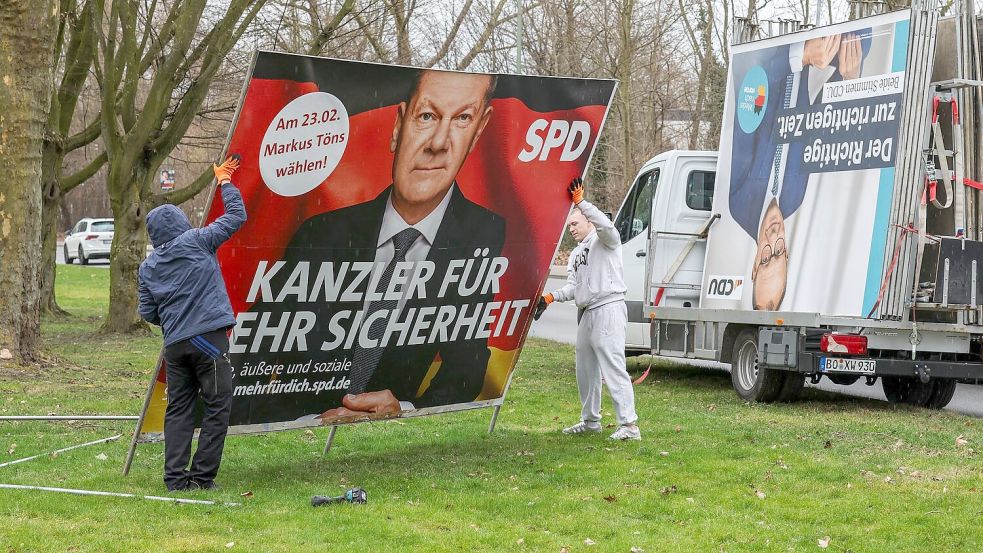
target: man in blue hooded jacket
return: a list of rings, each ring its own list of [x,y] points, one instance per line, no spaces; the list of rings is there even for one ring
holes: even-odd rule
[[[174,205],[162,205],[150,211],[146,218],[148,232],[155,251],[139,267],[139,313],[147,322],[163,327],[167,388],[167,404],[164,429],[165,443],[164,482],[170,491],[213,488],[221,460],[231,409],[233,369],[227,355],[229,345],[227,330],[235,325],[235,320],[216,255],[217,250],[247,219],[241,195],[231,181],[231,175],[238,167],[237,157],[230,157],[221,166],[213,166],[226,212],[206,227],[193,228],[184,213]],[[195,403],[200,392],[204,407],[198,447],[188,469],[195,424]]]

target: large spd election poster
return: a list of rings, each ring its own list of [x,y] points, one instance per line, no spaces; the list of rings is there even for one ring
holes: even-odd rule
[[[243,193],[248,221],[217,253],[237,321],[231,340],[230,359],[235,370],[230,432],[258,431],[465,409],[500,402],[520,351],[570,207],[567,184],[586,171],[614,90],[615,81],[480,74],[417,69],[258,51],[227,150],[243,157],[233,180]],[[160,373],[140,433],[147,439],[161,433],[166,384]],[[220,197],[215,197],[206,224],[224,213]]]
[[[909,11],[892,13],[733,47],[726,99],[713,210],[721,216],[710,232],[700,306],[707,308],[803,312],[865,317],[875,305],[881,284],[892,199],[908,45]]]

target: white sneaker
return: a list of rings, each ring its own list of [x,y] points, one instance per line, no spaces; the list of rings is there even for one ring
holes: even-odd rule
[[[640,430],[637,425],[621,425],[614,433],[609,436],[609,439],[616,440],[641,440]]]
[[[562,432],[569,435],[587,433],[596,433],[601,432],[602,428],[598,422],[588,421],[583,421],[563,429]]]

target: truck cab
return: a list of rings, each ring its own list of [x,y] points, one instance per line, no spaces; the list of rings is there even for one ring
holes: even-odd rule
[[[655,156],[642,165],[613,222],[623,242],[624,277],[627,288],[626,299],[629,321],[626,339],[628,352],[641,354],[651,352],[649,306],[698,307],[706,246],[705,238],[699,236],[711,220],[717,158],[716,152],[671,150]]]

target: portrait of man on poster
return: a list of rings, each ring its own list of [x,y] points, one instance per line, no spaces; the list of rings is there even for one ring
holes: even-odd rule
[[[481,392],[490,354],[486,338],[474,337],[475,332],[463,333],[455,339],[419,344],[383,340],[389,320],[408,321],[420,310],[449,305],[456,306],[460,316],[471,316],[494,297],[492,291],[461,295],[456,285],[439,290],[451,260],[493,258],[500,255],[505,238],[505,219],[468,199],[455,179],[494,113],[490,103],[496,80],[492,75],[422,70],[416,74],[406,100],[399,103],[389,145],[393,156],[391,185],[366,202],[309,217],[294,234],[282,258],[288,267],[307,261],[313,267],[325,262],[370,262],[385,269],[378,278],[364,279],[356,288],[362,298],[370,284],[385,292],[398,262],[433,262],[434,276],[426,281],[426,291],[399,300],[258,304],[253,309],[287,311],[307,310],[316,313],[316,322],[307,337],[313,351],[327,338],[332,315],[341,311],[362,312],[361,326],[347,331],[362,333],[378,347],[361,347],[359,338],[347,349],[338,348],[328,354],[334,359],[351,361],[350,383],[339,404],[324,394],[290,394],[298,397],[275,396],[252,401],[280,403],[269,408],[310,416],[317,405],[331,405],[316,416],[323,421],[348,416],[393,414],[408,409],[474,401]],[[303,359],[294,353],[287,353],[286,362]]]

